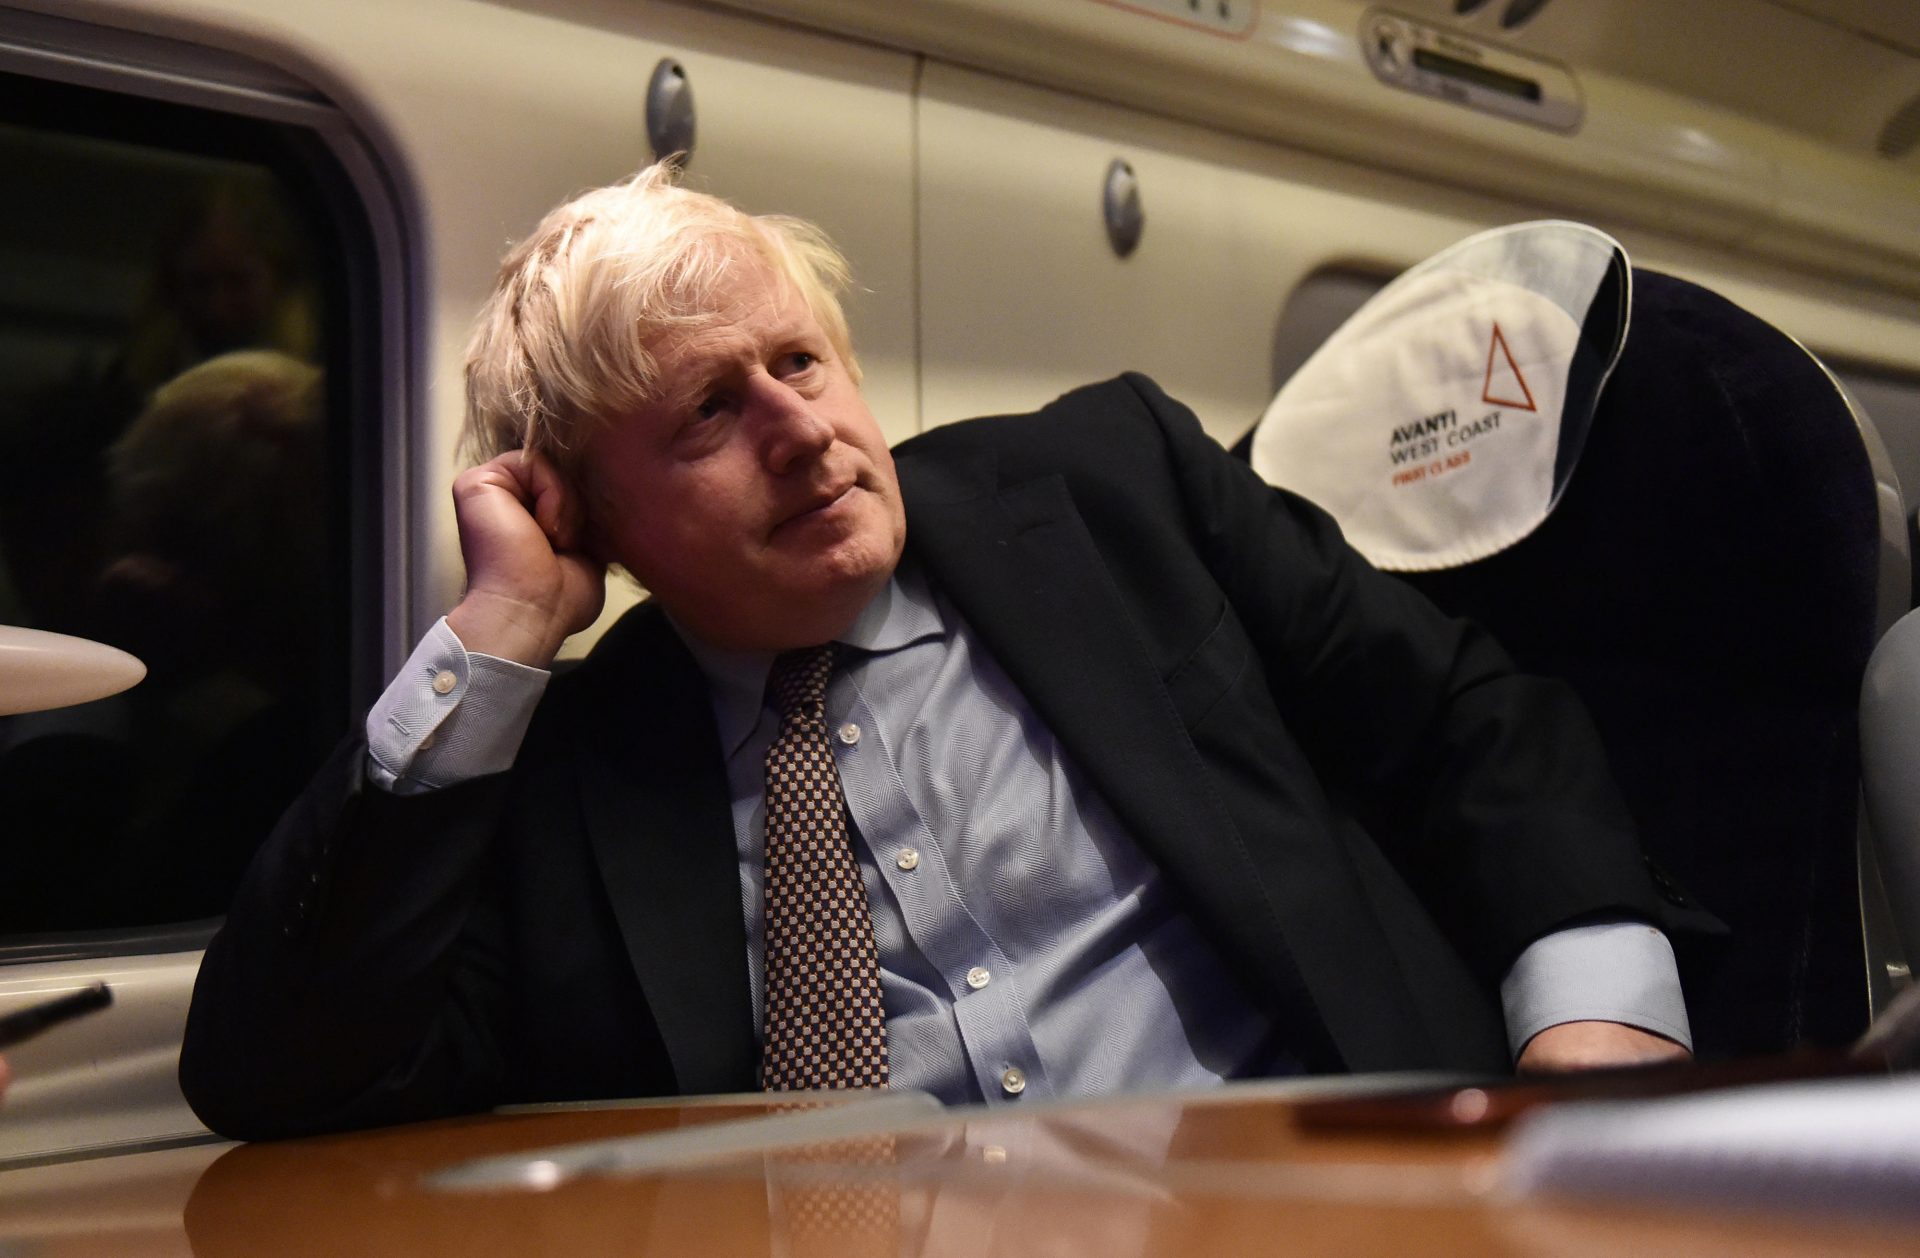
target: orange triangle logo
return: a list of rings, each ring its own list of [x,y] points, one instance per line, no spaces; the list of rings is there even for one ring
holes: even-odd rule
[[[1487,362],[1482,398],[1485,402],[1537,412],[1537,408],[1529,388],[1512,355],[1497,322],[1493,329]],[[1498,383],[1503,393],[1512,393],[1514,385],[1525,400],[1496,395],[1496,370],[1503,367]]]

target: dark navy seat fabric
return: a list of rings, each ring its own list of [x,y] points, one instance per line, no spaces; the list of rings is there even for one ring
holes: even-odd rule
[[[1875,860],[1889,908],[1888,925],[1903,957],[1909,962],[1920,955],[1920,611],[1910,611],[1881,639],[1869,661],[1861,699],[1863,790]]]
[[[1578,467],[1558,507],[1533,534],[1499,554],[1459,568],[1406,576],[1445,609],[1487,624],[1526,669],[1566,678],[1589,704],[1653,864],[1733,928],[1729,937],[1675,940],[1700,1057],[1711,1058],[1851,1040],[1868,1021],[1854,847],[1860,763],[1856,720],[1860,680],[1876,634],[1877,507],[1869,456],[1849,409],[1822,367],[1786,335],[1705,289],[1661,274],[1636,270],[1627,346],[1602,396]]]

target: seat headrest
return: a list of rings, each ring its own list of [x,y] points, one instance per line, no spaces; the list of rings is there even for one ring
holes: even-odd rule
[[[1602,387],[1625,342],[1632,276],[1624,249],[1606,233],[1573,222],[1541,221],[1495,229],[1464,240],[1401,275],[1362,306],[1282,387],[1252,435],[1251,464],[1264,479],[1314,500],[1338,520],[1350,543],[1378,567],[1406,572],[1451,567],[1492,555],[1531,533],[1552,511],[1574,470]]]

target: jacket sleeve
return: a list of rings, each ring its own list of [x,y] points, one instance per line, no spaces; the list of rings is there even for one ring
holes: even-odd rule
[[[419,796],[393,796],[366,781],[367,745],[356,737],[342,744],[260,849],[201,965],[187,1024],[179,1071],[183,1092],[201,1119],[220,1134],[243,1139],[274,1138],[468,1112],[493,1104],[505,1075],[499,1027],[505,1001],[506,945],[494,863],[486,859],[507,778],[497,774]]]

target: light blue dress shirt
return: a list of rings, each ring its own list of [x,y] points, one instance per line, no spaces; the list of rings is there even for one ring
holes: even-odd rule
[[[879,947],[894,1085],[925,1090],[951,1103],[1092,1095],[1292,1072],[1283,1028],[1248,996],[1084,777],[954,610],[912,568],[904,568],[847,632],[826,707]],[[466,651],[442,620],[368,718],[371,777],[390,790],[428,789],[509,766],[548,675]],[[1670,945],[1644,922],[1608,921],[1567,929],[1536,941],[1515,963],[1501,986],[1510,1042],[1516,1054],[1537,1031],[1560,1022],[1596,1018],[1641,1026],[1684,1044],[1690,1041]],[[762,899],[764,755],[778,723],[763,694],[772,656],[723,653],[683,635],[708,676],[732,800],[748,955],[743,958],[756,1009],[763,1000]]]
[[[1278,1046],[1280,1028],[1253,1003],[1090,784],[953,609],[909,569],[878,596],[846,634],[827,700],[827,717],[868,893],[881,963],[894,1082],[956,1102],[1018,1096],[1029,1099],[1208,1084],[1230,1077],[1292,1073],[1298,1068]],[[763,1001],[762,902],[765,755],[779,724],[763,695],[772,655],[730,655],[689,642],[710,679],[732,797],[753,998]]]

